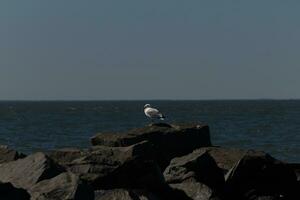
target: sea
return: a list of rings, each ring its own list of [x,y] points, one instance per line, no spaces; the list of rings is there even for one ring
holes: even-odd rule
[[[0,145],[7,145],[11,148],[27,154],[38,151],[47,151],[59,148],[70,147],[88,148],[90,145],[90,138],[97,133],[106,132],[125,131],[132,128],[148,125],[151,122],[144,116],[143,109],[144,104],[148,103],[157,108],[166,115],[165,123],[183,123],[188,122],[204,123],[209,124],[212,143],[217,146],[245,149],[252,149],[265,151],[274,157],[283,161],[294,163],[300,163],[300,100],[210,100],[188,101],[166,100],[161,101],[147,100],[141,101],[0,101]]]

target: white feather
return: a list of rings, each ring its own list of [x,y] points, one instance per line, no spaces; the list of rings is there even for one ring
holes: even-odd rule
[[[163,114],[157,109],[155,108],[150,107],[146,107],[144,110],[145,115],[150,118],[153,119],[157,118],[163,120],[164,118]]]

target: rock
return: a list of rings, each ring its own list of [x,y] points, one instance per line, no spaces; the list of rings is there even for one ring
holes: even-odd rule
[[[292,169],[286,164],[275,159],[269,155],[263,152],[253,151],[248,151],[236,165],[230,170],[226,176],[226,181],[225,190],[227,198],[238,199],[250,199],[248,198],[244,198],[249,192],[254,191],[255,196],[282,196],[287,199],[292,198],[293,200],[293,196],[298,194],[296,188],[297,181],[296,180],[296,176]]]
[[[69,162],[65,160],[58,160],[59,163],[64,163],[64,167],[76,174],[80,176],[81,179],[85,180],[89,183],[96,189],[129,188],[153,188],[160,187],[165,184],[162,173],[156,163],[151,158],[152,145],[148,142],[144,141],[137,144],[126,147],[115,147],[97,146],[85,152],[82,152],[82,156]]]
[[[133,192],[125,189],[115,189],[111,190],[100,190],[95,192],[95,200],[140,200],[138,196]]]
[[[159,200],[170,199],[187,200],[191,200],[185,193],[179,190],[168,187],[167,190],[161,191],[156,191],[159,193],[155,194],[153,193],[145,190],[129,189],[120,189],[103,190],[99,190],[95,191],[95,200]]]
[[[25,156],[25,155],[14,150],[10,149],[6,146],[4,145],[0,145],[0,164],[2,163],[11,162],[9,161],[14,161],[20,158],[24,158]]]
[[[157,196],[159,195],[156,195],[148,191],[144,190],[133,190],[133,191],[140,200],[163,200]]]
[[[64,199],[73,200],[79,200],[83,199],[88,200],[94,200],[94,192],[92,188],[82,181],[80,180],[78,176],[74,174],[69,172],[66,172],[61,174],[50,179],[41,181],[35,185],[30,189],[31,196],[32,196],[31,200],[66,200]]]
[[[184,191],[187,196],[194,200],[207,200],[211,198],[212,196],[212,191],[210,188],[203,184],[202,183],[187,181],[187,182],[172,184],[169,185],[173,188],[175,188]]]
[[[26,189],[30,188],[37,183],[43,180],[51,178],[61,173],[63,169],[52,161],[49,157],[42,153],[36,153],[25,157],[27,158],[20,159],[6,163],[0,165],[0,181],[5,182],[11,182],[14,186]]]
[[[300,163],[288,163],[287,165],[294,170],[295,173],[297,177],[297,181],[300,181]]]
[[[249,191],[243,195],[242,199],[249,200],[283,200],[286,198],[281,198],[281,196],[277,194],[278,195],[270,195],[262,194],[259,192],[255,190],[251,190]]]
[[[219,191],[223,189],[224,183],[224,178],[222,170],[219,168],[213,158],[209,155],[205,149],[198,149],[187,155],[172,159],[170,164],[164,172],[164,176],[167,183],[181,183],[187,180],[193,179],[197,182],[200,182],[205,184],[214,190]]]
[[[30,196],[26,190],[18,188],[16,188],[10,183],[4,183],[0,182],[0,199],[3,200],[29,200],[30,198]]]
[[[205,147],[201,149],[205,149],[208,154],[214,159],[217,164],[219,168],[223,170],[224,175],[233,167],[237,164],[237,163],[247,152],[247,150],[236,149],[232,148],[213,147]]]
[[[95,192],[95,200],[160,200],[158,197],[151,193],[143,190],[137,190],[119,189],[115,189],[111,190],[99,190]]]
[[[268,196],[260,196],[255,199],[256,200],[280,200],[280,197]]]
[[[63,148],[61,149],[53,150],[48,153],[47,155],[57,163],[63,166],[67,165],[72,162],[72,161],[81,157],[87,154],[87,150],[84,150],[76,148]]]
[[[164,126],[160,124],[156,124],[144,127],[131,130],[121,133],[101,133],[91,138],[92,145],[101,145],[114,147],[121,146],[127,146],[132,145],[145,140],[149,141],[153,144],[153,148],[157,154],[157,161],[162,169],[166,167],[171,159],[175,157],[182,156],[193,151],[194,149],[202,147],[211,146],[210,135],[208,126],[203,124],[195,124],[173,125],[169,125],[167,124]]]
[[[212,190],[207,186],[203,184],[198,182],[186,181],[186,182],[174,184],[170,184],[171,187],[174,188],[184,191],[187,196],[192,200],[217,200],[218,198],[214,195]]]

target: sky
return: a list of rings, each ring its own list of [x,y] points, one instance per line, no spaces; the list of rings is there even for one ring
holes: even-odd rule
[[[162,1],[124,0],[79,1],[75,0],[2,0],[0,4],[0,100],[93,100],[186,99],[198,100],[205,99],[295,99],[300,98],[300,1],[261,0],[241,1],[192,0],[188,1],[166,0]]]

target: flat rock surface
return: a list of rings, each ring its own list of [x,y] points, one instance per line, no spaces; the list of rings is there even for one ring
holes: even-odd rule
[[[210,135],[208,126],[204,124],[194,124],[172,125],[167,124],[164,126],[155,124],[153,125],[147,126],[140,128],[130,130],[125,132],[117,133],[100,133],[95,136],[91,138],[92,145],[101,145],[114,147],[121,146],[127,146],[132,145],[145,140],[150,142],[153,144],[153,148],[156,152],[157,158],[156,160],[161,168],[164,169],[172,158],[184,155],[191,152],[195,149],[202,147],[212,146],[211,145]]]
[[[188,139],[188,137],[193,138],[206,138],[206,141],[197,141],[210,146],[211,144],[209,134],[209,129],[207,125],[201,124],[188,124],[190,125],[184,124],[186,125],[170,125],[166,126],[156,125],[152,125],[134,129],[125,132],[105,133],[100,133],[95,136],[91,138],[92,145],[116,146],[128,146],[140,142],[144,140],[152,140],[163,139],[163,137],[178,137],[183,140],[183,138]]]

